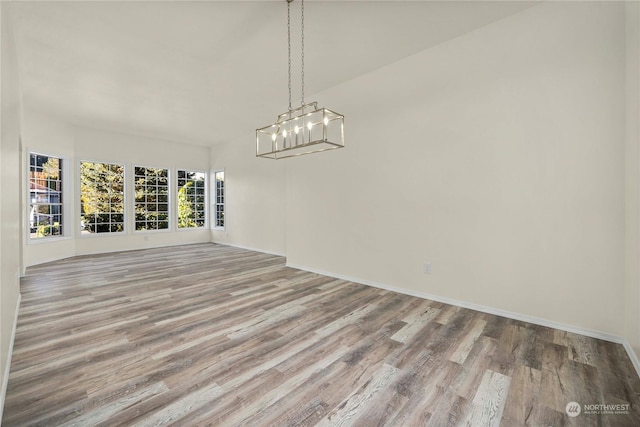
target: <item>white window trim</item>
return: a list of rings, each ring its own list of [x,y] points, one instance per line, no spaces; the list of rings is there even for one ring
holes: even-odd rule
[[[213,230],[225,230],[226,226],[226,201],[227,197],[226,190],[226,176],[225,169],[217,169],[212,172],[212,198],[213,200],[211,209],[213,218],[212,225]],[[217,226],[217,208],[218,204],[217,199],[217,185],[216,176],[218,173],[222,173],[224,177],[223,181],[225,186],[224,189],[224,202],[220,203],[222,204],[224,213],[225,213],[224,224],[223,226]]]
[[[23,172],[24,180],[24,185],[22,193],[24,210],[23,209],[24,233],[27,244],[40,244],[72,239],[73,235],[71,217],[72,219],[72,207],[70,203],[69,191],[73,192],[73,186],[70,185],[72,178],[71,169],[73,164],[68,157],[35,148],[24,147],[24,160],[23,164],[26,163],[26,167]],[[40,155],[58,158],[62,164],[62,223],[63,231],[62,235],[37,238],[32,238],[30,234],[30,223],[29,219],[30,205],[31,201],[29,197],[30,181],[30,157],[32,153]]]
[[[177,210],[173,205],[173,175],[177,175],[177,169],[175,173],[173,169],[169,167],[144,166],[140,164],[134,163],[131,167],[131,193],[132,198],[131,205],[131,212],[132,216],[131,221],[131,229],[134,234],[159,233],[163,233],[172,232],[174,229],[174,224],[173,217],[177,214]],[[135,209],[136,205],[135,196],[136,185],[135,181],[136,177],[135,172],[136,167],[159,169],[166,169],[168,172],[167,182],[168,180],[168,206],[169,224],[167,229],[136,230],[136,216]],[[175,223],[177,229],[177,220]]]
[[[80,159],[76,164],[76,177],[77,188],[75,192],[76,196],[75,210],[77,209],[76,223],[74,227],[79,238],[96,238],[103,237],[127,235],[131,234],[131,219],[128,213],[132,207],[129,199],[131,192],[129,189],[131,180],[129,164],[123,161],[113,160],[98,160]],[[80,221],[82,207],[81,192],[81,163],[85,162],[122,165],[124,169],[123,200],[124,201],[123,212],[124,217],[123,220],[124,230],[121,232],[97,233],[82,233],[81,220]]]
[[[171,221],[175,230],[178,232],[209,229],[209,217],[210,212],[206,211],[209,209],[209,175],[207,171],[202,169],[185,167],[176,167],[174,175],[175,177],[172,181],[173,190],[172,190],[175,195],[172,202],[172,208],[175,213]],[[178,194],[179,188],[178,190],[179,171],[184,171],[198,173],[202,173],[204,177],[205,188],[204,193],[205,199],[204,203],[205,209],[205,216],[204,214],[205,224],[201,227],[178,227],[179,215],[179,209],[178,205],[179,199]]]

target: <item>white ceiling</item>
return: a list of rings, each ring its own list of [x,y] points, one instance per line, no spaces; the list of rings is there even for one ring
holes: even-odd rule
[[[183,142],[208,145],[235,139],[271,122],[287,108],[286,1],[239,1],[58,1],[5,3],[12,21],[18,54],[18,63],[24,102],[28,107],[79,125],[112,130]],[[529,2],[505,1],[492,2],[476,1],[306,1],[305,6],[305,60],[306,100],[315,100],[313,94],[503,18],[531,6]],[[298,45],[300,0],[292,2],[292,27],[294,42]],[[294,47],[294,106],[299,104],[299,51]],[[316,99],[322,105],[331,100]]]

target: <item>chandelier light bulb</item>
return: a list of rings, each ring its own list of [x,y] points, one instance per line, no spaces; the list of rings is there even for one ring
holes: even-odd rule
[[[299,132],[299,127],[296,125],[294,128],[294,131],[297,135]]]

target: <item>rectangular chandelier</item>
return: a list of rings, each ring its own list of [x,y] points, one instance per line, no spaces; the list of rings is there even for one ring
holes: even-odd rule
[[[279,115],[275,123],[261,128],[256,129],[256,156],[271,159],[278,159],[320,152],[344,147],[344,116],[326,108],[318,108],[317,102],[305,103],[304,86],[304,0],[300,1],[301,11],[301,106],[297,108],[292,108],[291,65],[291,20],[290,13],[292,0],[286,0],[287,6],[288,78],[288,94],[289,104],[288,111]]]
[[[256,156],[271,159],[278,159],[303,155],[335,149],[344,147],[344,116],[326,108],[317,108],[317,102],[312,102],[286,112],[279,115],[275,123],[262,128],[256,129]]]

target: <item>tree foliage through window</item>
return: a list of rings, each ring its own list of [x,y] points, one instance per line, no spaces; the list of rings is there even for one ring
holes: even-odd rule
[[[169,184],[168,179],[169,173],[167,169],[161,169],[142,167],[136,166],[135,171],[135,230],[160,230],[169,228]]]
[[[178,228],[187,228],[204,227],[206,224],[206,214],[205,173],[180,170],[178,172],[178,204]]]
[[[80,169],[81,215],[81,228],[84,233],[111,233],[124,231],[124,165],[89,162],[81,162]]]

